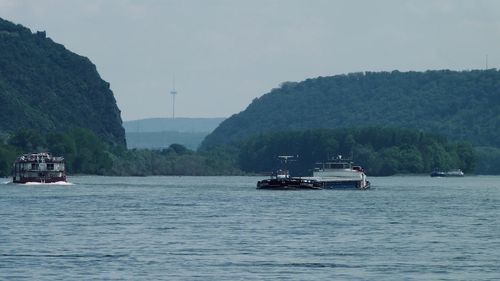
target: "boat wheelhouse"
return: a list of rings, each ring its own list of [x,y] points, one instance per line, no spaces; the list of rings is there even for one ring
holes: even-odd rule
[[[350,159],[343,159],[340,154],[338,157],[330,161],[316,163],[316,168],[314,169],[312,177],[304,177],[304,179],[315,181],[321,188],[328,189],[350,189],[348,188],[366,189],[370,188],[370,182],[368,181],[363,169],[361,166],[355,166]]]
[[[15,161],[13,169],[13,183],[22,183],[33,182],[44,183],[65,182],[66,178],[64,158],[62,157],[55,157],[46,152],[34,153],[21,155]]]

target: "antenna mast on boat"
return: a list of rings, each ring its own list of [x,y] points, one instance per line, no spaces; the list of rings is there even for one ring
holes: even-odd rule
[[[286,163],[290,160],[288,159],[293,160],[294,158],[298,158],[298,154],[297,156],[283,155],[278,156],[279,159],[283,162],[285,163],[283,164],[288,164]]]
[[[175,119],[175,96],[177,95],[177,91],[175,89],[175,74],[173,77],[173,88],[171,92],[170,93],[172,96],[172,119]]]

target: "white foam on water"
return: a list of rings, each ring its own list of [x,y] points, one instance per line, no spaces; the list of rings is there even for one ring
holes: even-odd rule
[[[49,183],[33,182],[27,182],[23,184],[25,185],[74,185],[74,184],[70,182],[60,181],[58,182]]]
[[[70,186],[75,185],[74,183],[62,181],[50,183],[33,182],[19,183],[13,183],[13,182],[11,179],[10,181],[6,181],[0,182],[0,184],[9,185],[13,184],[20,185],[51,185]]]

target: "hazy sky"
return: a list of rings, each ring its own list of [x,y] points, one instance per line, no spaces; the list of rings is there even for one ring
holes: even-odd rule
[[[87,57],[95,64],[102,78],[110,83],[124,120],[172,116],[172,102],[170,94],[173,75],[178,93],[176,100],[176,117],[226,117],[244,110],[250,102],[285,81],[301,81],[309,78],[364,71],[374,71],[446,69],[461,70],[485,68],[487,55],[489,68],[498,68],[500,64],[500,1],[460,0],[427,1],[423,0],[364,1],[304,0],[140,0],[0,0],[0,17],[23,25],[34,31],[45,30],[50,38],[74,52]]]

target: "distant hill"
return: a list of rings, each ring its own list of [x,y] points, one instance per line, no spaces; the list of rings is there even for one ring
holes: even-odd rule
[[[130,149],[138,148],[139,149],[163,149],[168,147],[173,144],[180,144],[192,150],[197,150],[197,149],[203,140],[210,132],[184,132],[166,131],[161,132],[127,132],[126,135],[127,143],[127,147]]]
[[[206,136],[214,130],[225,118],[177,118],[173,119],[169,118],[153,118],[146,119],[127,121],[123,123],[126,133],[127,144],[128,148],[146,148],[153,149],[166,148],[173,144],[180,144],[192,150],[196,150]]]
[[[150,119],[145,119],[126,121],[122,122],[126,132],[160,132],[164,131],[187,132],[211,132],[226,118],[174,118],[176,119],[168,118],[148,118]]]
[[[444,70],[419,72],[374,72],[356,73],[311,79],[300,82],[288,82],[255,100],[243,111],[230,117],[220,124],[211,134],[206,137],[202,145],[203,149],[242,140],[261,133],[321,128],[361,127],[374,126],[415,129],[443,135],[455,140],[466,140],[476,145],[500,147],[500,72],[494,69],[487,70],[459,71]]]
[[[63,132],[76,127],[88,129],[107,142],[125,146],[125,135],[119,110],[109,84],[100,77],[94,64],[87,58],[76,54],[66,49],[63,45],[55,43],[42,32],[32,33],[28,28],[0,19],[0,133],[12,133],[24,128],[28,128],[46,132]]]

